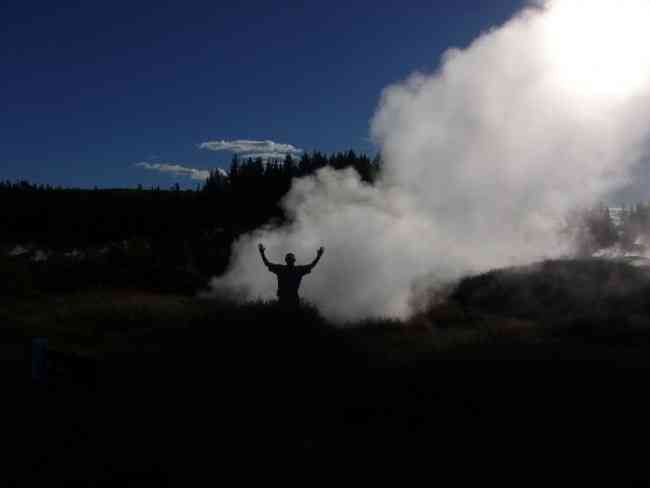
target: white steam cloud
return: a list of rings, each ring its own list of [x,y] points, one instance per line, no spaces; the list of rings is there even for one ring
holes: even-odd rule
[[[468,48],[448,50],[435,74],[418,73],[386,89],[371,124],[372,135],[381,148],[386,168],[377,187],[365,186],[352,170],[337,172],[326,169],[311,177],[296,180],[284,203],[292,223],[282,228],[264,228],[241,238],[234,247],[232,267],[224,277],[213,280],[214,291],[236,290],[250,297],[274,297],[275,279],[262,265],[255,245],[266,243],[269,257],[279,262],[287,251],[295,252],[300,263],[310,260],[321,243],[327,249],[319,266],[303,281],[302,296],[316,303],[326,316],[339,322],[371,316],[407,316],[412,310],[413,292],[430,283],[448,280],[467,272],[520,263],[561,254],[566,251],[556,234],[567,210],[591,203],[624,186],[631,170],[647,152],[650,123],[650,32],[645,25],[650,16],[650,3],[646,0],[551,0],[522,11],[504,25],[480,36]]]

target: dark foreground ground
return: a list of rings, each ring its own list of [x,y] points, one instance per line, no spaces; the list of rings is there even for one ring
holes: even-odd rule
[[[403,482],[422,469],[435,481],[450,469],[458,482],[468,476],[486,482],[496,476],[511,476],[521,484],[554,474],[553,482],[567,482],[566,467],[582,482],[595,477],[646,478],[646,453],[648,444],[650,339],[643,299],[646,279],[625,267],[602,268],[600,264],[552,264],[523,273],[487,274],[464,283],[447,303],[432,306],[407,324],[382,321],[342,330],[330,327],[311,306],[291,314],[263,302],[240,307],[168,295],[109,290],[4,301],[0,312],[6,326],[2,334],[3,413],[4,475],[13,480],[80,481],[85,485],[174,486],[262,476],[268,481],[296,476],[306,485],[352,469],[369,477],[397,470]],[[36,335],[50,338],[50,377],[47,386],[30,381],[30,339]],[[574,298],[563,303],[558,311],[544,300],[561,297],[567,268],[574,277],[597,273],[598,280],[585,278]],[[635,276],[640,280],[621,296],[620,279],[629,284]],[[509,304],[514,291],[525,293]],[[532,282],[537,294],[525,291]]]

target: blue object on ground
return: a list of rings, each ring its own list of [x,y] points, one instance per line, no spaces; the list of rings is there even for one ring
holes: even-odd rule
[[[44,337],[36,337],[32,339],[32,381],[44,384],[48,382],[48,362],[47,358],[48,344],[48,339]]]

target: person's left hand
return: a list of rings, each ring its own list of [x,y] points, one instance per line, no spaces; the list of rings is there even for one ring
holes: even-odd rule
[[[318,250],[318,256],[321,256],[324,252],[324,247],[320,247]]]

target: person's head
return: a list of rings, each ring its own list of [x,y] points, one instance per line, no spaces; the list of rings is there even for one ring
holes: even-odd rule
[[[295,260],[295,255],[292,253],[287,253],[285,257],[285,261],[288,266],[292,266],[295,264],[296,258]]]

